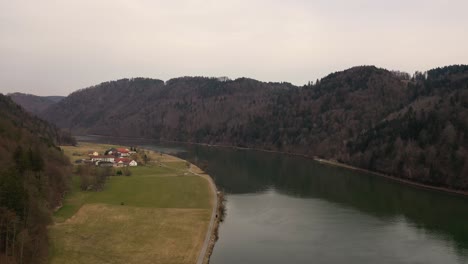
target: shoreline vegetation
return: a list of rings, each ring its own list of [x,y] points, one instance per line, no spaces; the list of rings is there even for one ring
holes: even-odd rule
[[[50,263],[83,263],[102,263],[102,261],[124,263],[208,263],[218,236],[218,228],[222,216],[224,196],[218,191],[211,177],[195,165],[173,156],[145,149],[140,150],[149,157],[147,165],[129,168],[132,172],[131,176],[109,176],[102,191],[83,191],[79,189],[79,179],[77,175],[73,176],[73,189],[65,195],[62,206],[54,212],[54,224],[50,226]],[[89,150],[100,151],[115,145],[92,143],[80,141],[78,147],[62,146],[65,153],[72,161]]]

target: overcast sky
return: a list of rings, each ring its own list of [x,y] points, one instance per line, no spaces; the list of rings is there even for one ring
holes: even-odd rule
[[[40,95],[66,95],[75,90],[110,80],[134,77],[147,77],[165,80],[181,76],[209,76],[248,77],[264,81],[285,81],[300,85],[334,72],[358,65],[371,65],[410,72],[454,64],[468,64],[468,0],[423,0],[405,1],[361,0],[349,1],[327,0],[238,0],[234,1],[212,0],[54,0],[0,0],[0,93],[22,92]]]

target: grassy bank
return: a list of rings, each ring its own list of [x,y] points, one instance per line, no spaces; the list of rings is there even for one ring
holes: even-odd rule
[[[56,224],[50,227],[51,255],[51,263],[195,263],[203,243],[210,219],[212,209],[214,205],[213,194],[206,179],[194,175],[188,172],[186,162],[177,158],[152,152],[146,152],[151,161],[145,166],[131,168],[132,176],[111,176],[102,192],[79,191],[79,177],[74,176],[72,191],[67,196],[63,205],[54,215]],[[111,146],[82,143],[77,147],[64,147],[64,151],[73,160],[86,156],[88,150],[101,151]]]

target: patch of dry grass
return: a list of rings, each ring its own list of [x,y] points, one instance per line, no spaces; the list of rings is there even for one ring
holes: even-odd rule
[[[51,248],[54,253],[51,263],[160,263],[195,263],[197,257],[203,243],[203,238],[206,233],[210,214],[210,209],[178,209],[144,208],[126,206],[99,204],[85,204],[77,214],[65,222],[51,227],[50,231],[51,237]]]

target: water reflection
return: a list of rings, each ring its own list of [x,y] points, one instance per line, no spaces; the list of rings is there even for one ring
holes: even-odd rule
[[[270,153],[240,150],[231,150],[193,146],[189,146],[187,151],[182,156],[196,163],[208,161],[207,172],[215,178],[216,184],[229,193],[240,194],[262,192],[273,186],[277,192],[295,197],[323,199],[341,206],[353,208],[367,214],[390,221],[394,218],[405,218],[419,229],[452,240],[460,254],[468,249],[468,199],[444,193],[419,189],[405,185],[373,175],[325,165],[306,159]]]

